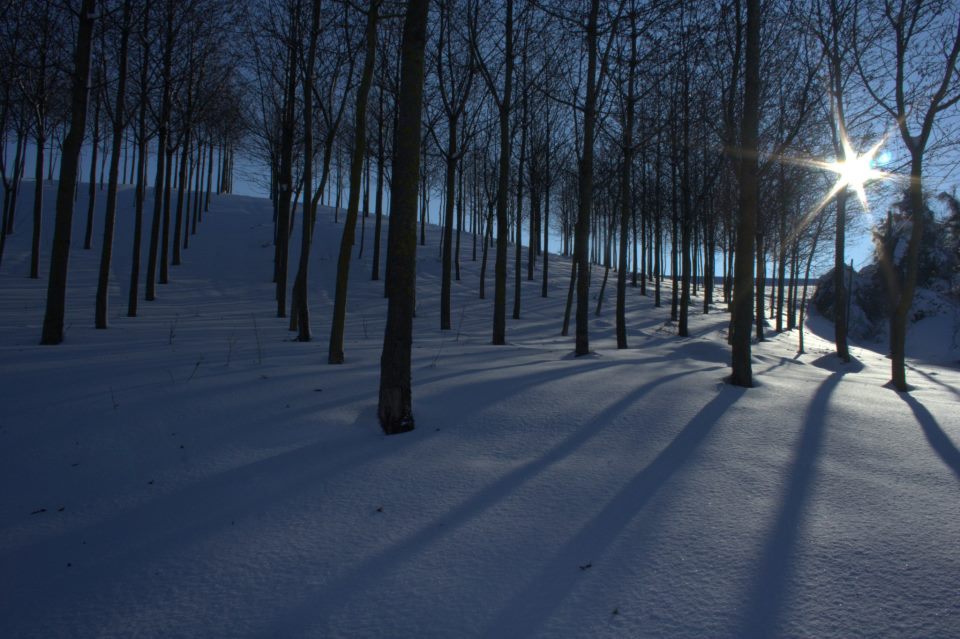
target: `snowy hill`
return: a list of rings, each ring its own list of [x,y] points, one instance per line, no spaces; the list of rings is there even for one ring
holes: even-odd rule
[[[602,314],[591,321],[592,357],[572,358],[572,339],[559,336],[569,263],[552,256],[550,298],[539,298],[539,282],[524,282],[522,320],[507,320],[507,347],[490,347],[492,299],[477,300],[478,267],[464,250],[463,279],[453,287],[453,331],[439,332],[439,234],[433,229],[420,253],[413,365],[416,431],[387,439],[376,422],[376,389],[385,310],[381,282],[370,282],[370,243],[351,271],[344,366],[325,364],[340,228],[328,210],[321,210],[310,275],[314,342],[294,343],[285,320],[274,317],[270,207],[263,199],[220,196],[155,302],[140,302],[140,318],[124,317],[131,237],[130,190],[121,193],[109,331],[92,329],[100,224],[93,251],[72,248],[65,344],[38,347],[49,254],[46,239],[40,280],[29,280],[29,202],[22,204],[0,277],[0,637],[297,637],[760,637],[949,637],[960,629],[960,450],[960,371],[913,362],[910,396],[887,390],[889,362],[876,352],[853,347],[854,364],[839,367],[828,342],[809,335],[807,355],[795,356],[796,335],[784,333],[754,347],[757,388],[745,390],[723,384],[729,357],[725,312],[691,316],[691,339],[675,338],[668,310],[629,290],[630,350],[615,351],[612,288]]]

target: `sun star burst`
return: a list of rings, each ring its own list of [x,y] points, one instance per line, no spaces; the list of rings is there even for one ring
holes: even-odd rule
[[[848,187],[856,193],[864,210],[868,210],[867,196],[864,188],[867,183],[888,177],[888,174],[884,171],[874,168],[875,157],[886,140],[886,135],[865,153],[859,154],[852,146],[847,137],[843,136],[842,141],[844,160],[838,160],[822,163],[824,168],[837,174],[837,181],[832,191],[834,195],[844,188]]]

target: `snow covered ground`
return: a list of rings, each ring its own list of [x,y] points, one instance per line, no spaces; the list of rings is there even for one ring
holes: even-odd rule
[[[453,331],[439,332],[438,234],[432,230],[421,252],[413,369],[416,431],[384,438],[375,419],[377,379],[385,310],[381,283],[370,281],[372,217],[363,259],[353,261],[344,366],[325,364],[340,227],[322,210],[310,275],[314,342],[298,344],[274,311],[268,202],[236,196],[218,198],[170,281],[134,320],[125,317],[132,222],[126,190],[117,234],[110,330],[92,329],[100,225],[94,251],[81,250],[84,198],[80,197],[71,263],[66,343],[38,347],[49,254],[45,246],[41,280],[28,280],[30,213],[24,202],[0,272],[0,637],[527,637],[531,636],[626,637],[956,637],[960,631],[960,372],[954,367],[912,361],[910,396],[887,389],[889,362],[878,353],[853,347],[854,364],[838,366],[829,343],[808,333],[808,355],[795,356],[796,333],[779,335],[755,347],[756,389],[726,386],[725,313],[692,316],[692,338],[676,338],[665,308],[629,290],[630,350],[615,350],[612,291],[590,329],[595,356],[572,358],[572,340],[559,336],[569,263],[552,257],[550,298],[539,298],[539,282],[524,282],[522,320],[507,319],[508,346],[491,347],[492,262],[486,300],[476,299],[478,272],[466,235],[462,281],[454,285]]]

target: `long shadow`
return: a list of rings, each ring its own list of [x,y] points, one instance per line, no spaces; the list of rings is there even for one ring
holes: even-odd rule
[[[780,501],[780,510],[768,534],[759,565],[741,617],[741,628],[734,634],[739,637],[771,637],[779,635],[779,625],[784,605],[790,593],[789,587],[795,564],[795,548],[809,503],[816,469],[816,463],[822,444],[829,400],[847,371],[841,370],[830,375],[818,388],[808,408],[803,429],[797,442],[787,485]]]
[[[947,467],[960,479],[960,451],[939,425],[934,417],[922,404],[909,394],[901,393],[900,397],[909,405],[929,444]]]
[[[934,376],[913,366],[908,365],[907,367],[912,371],[919,374],[928,380],[944,388],[959,398],[960,398],[960,390],[946,383],[941,381]]]
[[[284,635],[299,635],[309,629],[297,626],[308,623],[318,600],[329,606],[341,605],[367,583],[375,581],[443,537],[449,535],[478,517],[550,466],[568,457],[610,423],[615,416],[660,385],[700,372],[717,370],[721,367],[714,367],[664,376],[636,389],[606,408],[590,422],[583,425],[541,456],[515,468],[470,497],[443,516],[442,520],[428,525],[396,543],[373,554],[347,572],[335,578],[315,592],[306,593],[300,603],[282,612],[278,618],[268,622],[268,627],[280,627]]]
[[[500,612],[485,632],[485,636],[502,636],[508,628],[510,636],[524,637],[533,635],[559,606],[581,577],[576,564],[601,556],[605,550],[680,468],[686,464],[706,438],[717,421],[744,393],[745,389],[724,385],[717,396],[705,405],[660,454],[614,495],[597,515],[572,538],[565,543],[536,577],[527,584],[523,591],[512,597],[512,603]]]

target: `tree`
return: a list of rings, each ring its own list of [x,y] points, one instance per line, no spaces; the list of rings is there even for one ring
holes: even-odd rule
[[[890,321],[891,382],[898,391],[908,392],[905,371],[905,348],[908,317],[915,291],[924,221],[923,169],[926,152],[938,119],[944,112],[960,103],[960,74],[957,67],[960,56],[960,14],[951,0],[920,2],[909,0],[884,0],[868,16],[858,41],[857,62],[861,78],[868,92],[880,109],[894,120],[910,158],[910,177],[906,200],[912,228],[907,248],[906,271],[903,278],[896,277],[893,269],[886,269],[893,310]],[[889,69],[893,69],[894,79],[889,78]]]
[[[759,194],[757,145],[760,109],[760,74],[761,34],[760,21],[761,15],[760,0],[746,0],[746,38],[744,50],[744,78],[743,109],[741,119],[739,159],[738,163],[740,188],[739,212],[740,216],[737,231],[731,331],[732,361],[731,384],[743,387],[752,387],[751,332],[753,320],[753,277],[754,245]]]
[[[328,355],[328,364],[342,364],[344,360],[343,346],[348,282],[351,255],[355,237],[356,224],[359,207],[360,189],[366,143],[367,106],[375,62],[377,46],[377,27],[380,5],[380,0],[370,0],[366,14],[366,26],[365,31],[366,49],[356,101],[353,145],[350,172],[350,188],[347,214],[345,219],[338,261],[335,298]]]
[[[109,279],[116,214],[116,204],[122,139],[127,120],[126,105],[126,94],[129,40],[132,26],[132,0],[123,0],[118,59],[117,86],[115,96],[116,106],[111,114],[112,124],[111,156],[108,183],[108,188],[103,237],[95,309],[95,326],[99,329],[107,329],[107,310]]]
[[[846,113],[846,85],[853,69],[851,58],[853,51],[855,30],[851,27],[858,1],[818,0],[814,6],[813,32],[821,46],[826,63],[830,88],[831,134],[835,157],[838,162],[846,161],[848,121]],[[835,195],[836,215],[834,278],[835,303],[834,310],[835,343],[837,356],[847,363],[850,358],[847,340],[847,311],[845,273],[846,212],[848,197],[848,188],[844,184]]]
[[[149,91],[151,35],[150,30],[151,0],[147,0],[142,9],[142,23],[138,33],[139,71],[137,99],[138,111],[138,120],[134,138],[137,145],[134,226],[127,317],[136,317],[138,308],[138,294],[143,226],[143,215],[145,203],[147,183],[147,165],[148,141],[147,118]]]
[[[93,28],[96,17],[96,0],[83,0],[78,17],[78,26],[74,56],[71,99],[70,127],[64,142],[57,196],[55,225],[45,314],[41,339],[42,344],[59,344],[63,339],[63,332],[69,249],[72,226],[73,208],[80,153],[86,124]]]
[[[411,383],[411,359],[413,318],[415,298],[417,189],[419,172],[424,74],[424,56],[428,8],[428,0],[408,0],[401,47],[401,75],[391,190],[391,218],[390,233],[393,238],[388,247],[388,259],[394,264],[387,275],[388,301],[387,321],[381,358],[378,415],[382,429],[388,435],[411,431],[415,425],[412,408]]]
[[[440,322],[441,330],[451,329],[450,305],[453,250],[453,235],[455,196],[455,181],[458,162],[462,161],[465,150],[459,147],[459,125],[470,96],[475,70],[468,52],[464,56],[459,47],[454,47],[455,32],[453,22],[456,7],[454,0],[443,0],[440,7],[439,26],[434,60],[438,90],[447,126],[447,140],[446,151],[441,150],[445,163],[445,186],[441,284]]]
[[[591,0],[586,30],[587,46],[587,85],[583,110],[583,149],[580,161],[578,179],[579,200],[575,234],[574,258],[577,270],[577,280],[576,287],[577,299],[575,341],[575,352],[578,357],[589,353],[588,307],[589,303],[589,263],[588,242],[590,234],[590,218],[593,201],[593,175],[594,133],[596,124],[598,24],[599,0]]]
[[[499,156],[496,210],[497,238],[495,265],[495,285],[493,331],[492,344],[497,345],[506,345],[506,323],[505,319],[508,221],[507,216],[510,160],[510,131],[509,120],[512,103],[514,56],[514,0],[505,0],[503,70],[503,91],[498,90],[494,72],[480,50],[479,9],[477,4],[472,4],[470,11],[470,41],[476,65],[482,76],[498,112],[499,128]]]
[[[300,262],[295,280],[291,313],[291,321],[296,321],[298,332],[298,341],[305,342],[311,340],[311,332],[309,306],[305,299],[307,288],[307,271],[315,217],[316,206],[312,195],[313,162],[314,156],[313,105],[315,61],[320,28],[320,16],[321,0],[312,0],[311,19],[306,57],[303,72],[303,114],[304,136],[303,176],[305,197],[303,213]]]
[[[636,72],[638,63],[637,42],[638,37],[637,22],[637,10],[632,2],[629,12],[630,29],[629,34],[629,58],[627,64],[626,91],[623,97],[623,124],[622,141],[623,155],[620,172],[620,237],[618,261],[618,272],[616,310],[616,326],[617,348],[624,349],[628,347],[625,313],[626,301],[627,254],[628,244],[629,224],[633,211],[633,189],[631,180],[633,172],[634,146],[634,126],[636,95]]]

